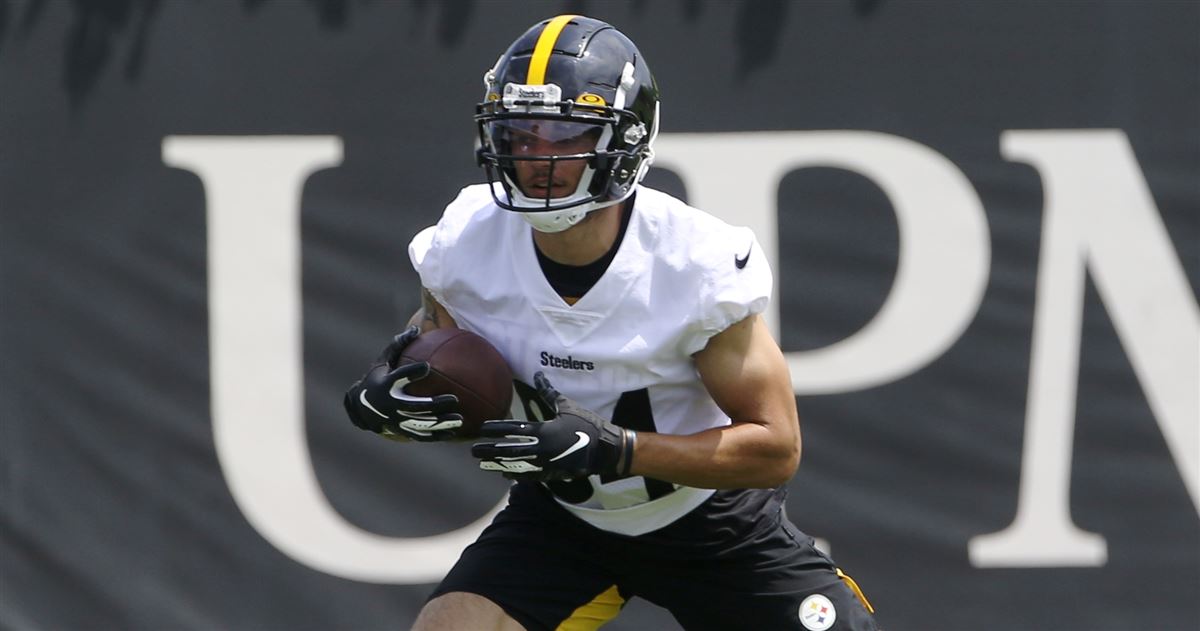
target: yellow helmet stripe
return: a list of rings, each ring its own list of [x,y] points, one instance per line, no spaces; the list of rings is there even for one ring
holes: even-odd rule
[[[526,85],[541,85],[545,83],[545,76],[551,54],[558,38],[562,31],[570,20],[579,16],[575,15],[560,15],[550,20],[538,38],[528,70]]]

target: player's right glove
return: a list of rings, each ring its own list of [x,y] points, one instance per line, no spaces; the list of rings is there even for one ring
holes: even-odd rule
[[[419,327],[413,326],[393,338],[367,373],[347,390],[343,399],[343,404],[349,418],[356,427],[388,437],[406,438],[419,441],[436,441],[454,438],[457,430],[462,424],[458,398],[451,394],[424,397],[410,395],[405,392],[404,386],[428,375],[431,368],[427,362],[416,362],[396,367],[405,347],[420,335]]]

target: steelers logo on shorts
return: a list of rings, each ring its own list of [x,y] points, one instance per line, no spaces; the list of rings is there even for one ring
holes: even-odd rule
[[[804,627],[811,631],[824,631],[832,627],[837,617],[836,611],[831,601],[822,594],[813,594],[806,597],[799,608],[799,617]]]

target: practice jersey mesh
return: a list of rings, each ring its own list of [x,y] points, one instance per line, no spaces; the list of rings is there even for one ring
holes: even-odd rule
[[[731,226],[664,193],[640,186],[628,229],[614,259],[598,282],[572,306],[565,303],[546,281],[537,260],[529,225],[516,213],[497,208],[485,184],[466,187],[446,209],[439,223],[420,232],[409,245],[409,256],[424,285],[462,327],[488,339],[508,361],[517,380],[532,384],[534,372],[543,371],[561,393],[622,426],[671,434],[690,434],[731,423],[700,383],[691,355],[705,347],[709,338],[742,319],[766,310],[773,282],[767,261],[749,228]],[[550,485],[560,503],[580,518],[604,530],[633,535],[654,531],[694,509],[712,494],[711,490],[697,489],[636,477],[614,480],[591,479]],[[514,416],[521,416],[527,407],[515,401]]]

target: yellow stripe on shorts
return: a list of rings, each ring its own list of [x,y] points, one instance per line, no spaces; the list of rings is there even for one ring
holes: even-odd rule
[[[557,627],[555,631],[594,631],[617,616],[625,602],[624,598],[620,595],[616,586],[614,585],[598,595],[591,601],[579,607],[565,620]]]
[[[870,614],[874,614],[875,610],[857,584],[850,576],[845,574],[840,568],[835,568],[837,576],[846,583]]]

